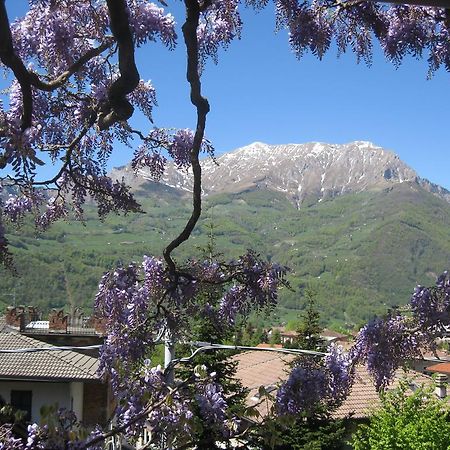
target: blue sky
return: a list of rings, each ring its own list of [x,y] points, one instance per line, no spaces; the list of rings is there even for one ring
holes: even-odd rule
[[[368,140],[395,152],[423,177],[450,189],[450,74],[442,70],[427,81],[427,61],[407,58],[399,69],[385,61],[376,44],[373,65],[369,68],[362,64],[357,65],[355,56],[350,53],[337,58],[335,49],[331,49],[322,62],[308,54],[298,61],[289,49],[286,32],[275,34],[273,7],[270,3],[267,9],[256,14],[251,10],[244,10],[242,39],[233,43],[227,51],[220,53],[219,65],[208,63],[203,76],[204,94],[209,98],[211,109],[207,123],[207,136],[214,144],[218,154],[257,141],[273,144],[316,141],[343,143],[355,140]],[[137,56],[142,79],[151,79],[157,90],[158,106],[153,114],[156,126],[195,128],[195,111],[189,101],[189,88],[185,78],[184,43],[180,39],[176,51],[168,51],[159,44],[152,44],[138,50]],[[124,148],[118,148],[110,163],[115,166],[125,164],[132,157]],[[24,2],[6,2],[11,20],[19,13]],[[139,116],[136,120],[144,132],[148,125]],[[183,11],[179,2],[174,12]],[[178,22],[183,20],[176,15]]]

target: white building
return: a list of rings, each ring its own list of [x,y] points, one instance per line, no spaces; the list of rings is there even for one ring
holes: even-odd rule
[[[64,350],[55,351],[43,350],[53,348],[48,344],[24,335],[8,326],[0,323],[0,396],[3,401],[19,409],[27,412],[27,421],[39,423],[41,407],[56,405],[60,408],[66,408],[75,412],[78,419],[86,425],[106,424],[109,412],[108,386],[100,380],[97,374],[98,362],[97,358],[72,351]],[[7,351],[20,349],[28,349],[28,351],[14,352]]]

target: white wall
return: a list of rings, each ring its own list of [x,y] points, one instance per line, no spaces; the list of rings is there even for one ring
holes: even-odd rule
[[[8,403],[10,403],[11,397],[11,390],[32,390],[32,413],[31,422],[39,422],[40,418],[40,408],[45,405],[53,405],[57,403],[59,407],[71,409],[71,394],[79,391],[79,387],[74,387],[72,390],[70,384],[78,385],[83,383],[66,383],[46,382],[10,381],[0,380],[0,396]],[[82,410],[82,396],[81,394],[81,412]],[[78,399],[74,400],[74,406]]]
[[[71,405],[70,409],[76,414],[78,420],[81,421],[83,420],[83,388],[84,384],[81,382],[71,382],[70,385]]]

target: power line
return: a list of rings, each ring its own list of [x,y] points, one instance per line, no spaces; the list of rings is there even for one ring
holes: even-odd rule
[[[81,350],[85,350],[98,349],[102,347],[102,345],[91,345],[87,346],[56,346],[36,348],[29,348],[7,349],[0,349],[0,354],[7,353],[31,353],[49,351],[60,351]]]
[[[266,351],[290,354],[307,354],[315,356],[327,356],[329,353],[314,351],[310,350],[278,348],[229,345],[194,341],[187,344],[198,348],[189,356],[177,359],[173,359],[173,363],[184,362],[188,362],[200,352],[210,350],[243,350]],[[38,348],[0,349],[0,354],[19,353],[32,353],[50,351],[60,351],[85,350],[100,349],[103,345],[91,345],[87,346],[54,346]]]

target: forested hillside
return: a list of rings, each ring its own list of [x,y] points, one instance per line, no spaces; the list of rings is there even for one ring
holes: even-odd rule
[[[207,242],[212,223],[217,249],[225,257],[236,257],[251,247],[263,256],[291,267],[292,292],[285,289],[281,292],[280,307],[270,320],[285,320],[296,315],[296,311],[304,306],[303,290],[307,287],[314,287],[323,319],[330,325],[357,326],[373,314],[383,312],[388,306],[405,304],[416,283],[432,284],[436,275],[448,267],[450,260],[450,207],[448,203],[427,192],[417,184],[404,182],[382,190],[347,194],[297,209],[282,193],[259,189],[236,193],[209,195],[204,206],[204,215],[190,242],[176,255],[179,261],[196,253],[199,258]],[[1,271],[0,298],[2,308],[11,303],[15,294],[17,304],[35,304],[44,309],[63,305],[82,306],[89,312],[92,307],[98,281],[104,271],[118,264],[140,259],[143,254],[160,254],[163,247],[184,223],[189,213],[189,199],[175,189],[149,182],[140,186],[137,195],[147,213],[108,217],[104,223],[99,222],[93,209],[88,208],[85,223],[68,221],[55,224],[47,233],[36,236],[33,226],[27,223],[19,232],[11,230],[9,237],[20,277],[15,278],[5,271]]]

